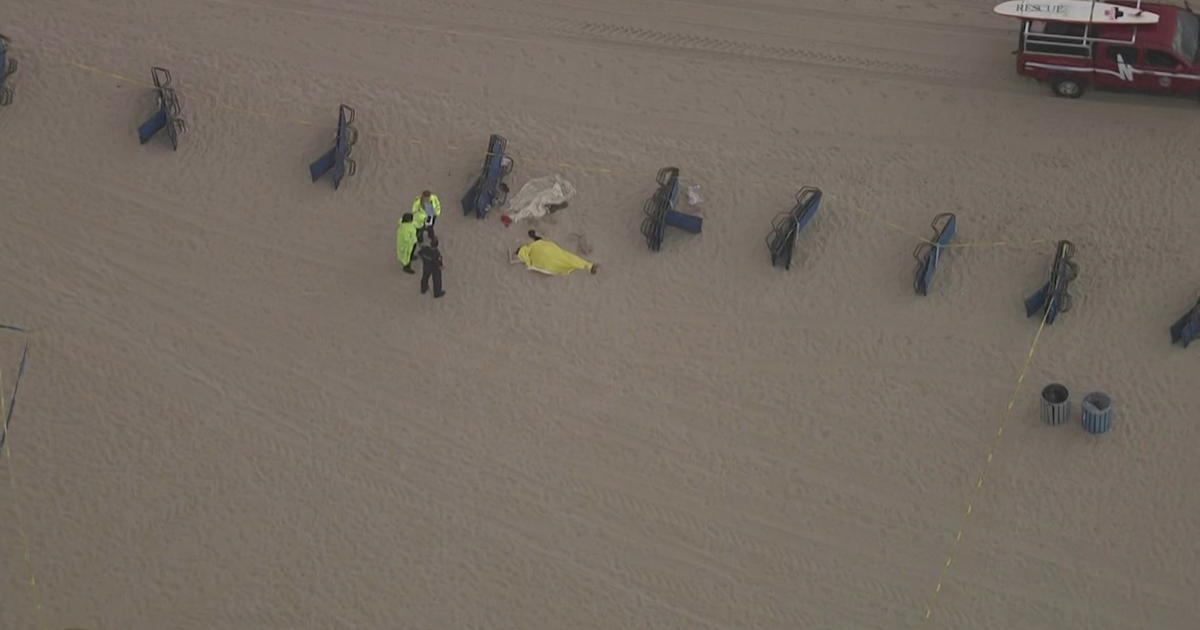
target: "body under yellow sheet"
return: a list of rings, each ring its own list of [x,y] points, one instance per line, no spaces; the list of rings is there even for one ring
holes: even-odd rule
[[[517,252],[518,258],[526,264],[527,268],[551,275],[566,275],[579,270],[592,271],[594,264],[579,256],[563,249],[556,244],[545,239],[540,239],[521,247]]]

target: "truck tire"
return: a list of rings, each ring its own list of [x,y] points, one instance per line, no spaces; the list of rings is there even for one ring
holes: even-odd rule
[[[1057,77],[1052,80],[1051,85],[1052,90],[1055,95],[1060,97],[1073,99],[1078,98],[1083,94],[1084,89],[1083,84],[1073,78],[1067,77]]]

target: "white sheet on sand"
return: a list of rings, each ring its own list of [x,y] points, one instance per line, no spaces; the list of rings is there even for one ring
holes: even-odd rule
[[[509,199],[507,214],[515,221],[532,218],[539,218],[547,214],[547,205],[562,203],[572,198],[576,192],[572,184],[559,174],[555,174],[528,180],[515,195]]]

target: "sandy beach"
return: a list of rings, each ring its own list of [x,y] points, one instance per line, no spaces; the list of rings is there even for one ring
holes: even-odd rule
[[[778,0],[6,0],[0,25],[19,64],[12,106],[0,108],[0,322],[28,332],[0,330],[0,378],[7,403],[25,344],[29,352],[0,470],[0,629],[136,630],[768,628],[772,629],[1189,630],[1200,627],[1199,352],[1170,345],[1167,330],[1200,296],[1196,159],[1200,113],[1194,100],[1093,92],[1069,101],[1014,73],[1015,26],[982,1]],[[478,172],[490,134],[504,135],[515,164],[509,185],[559,173],[578,189],[568,208],[533,223],[464,217],[458,202]],[[395,224],[423,188],[440,194],[445,210],[438,223],[447,295],[434,301],[395,260]],[[669,230],[661,252],[649,251],[638,227],[665,165],[701,191],[702,234]],[[1049,382],[1113,397],[1115,427],[1103,436],[1040,422],[1037,393]],[[550,278],[507,261],[531,227],[571,250],[583,236],[600,271]],[[1047,277],[1058,239],[1078,246],[1073,309],[1045,328],[1021,304]],[[824,205],[799,238],[791,270],[772,268],[763,237],[802,185],[820,187]],[[150,66],[170,69],[188,127],[176,153],[163,137],[139,146],[135,129],[153,112]],[[307,165],[331,147],[339,104],[356,108],[358,172],[339,187],[309,180]],[[958,234],[927,297],[913,295],[913,251],[941,212],[957,214]]]

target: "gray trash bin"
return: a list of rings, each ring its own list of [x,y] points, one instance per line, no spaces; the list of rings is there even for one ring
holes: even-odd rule
[[[1053,383],[1046,386],[1041,392],[1041,416],[1044,423],[1055,426],[1065,423],[1070,414],[1071,404],[1069,398],[1069,393],[1066,387],[1057,383]]]

